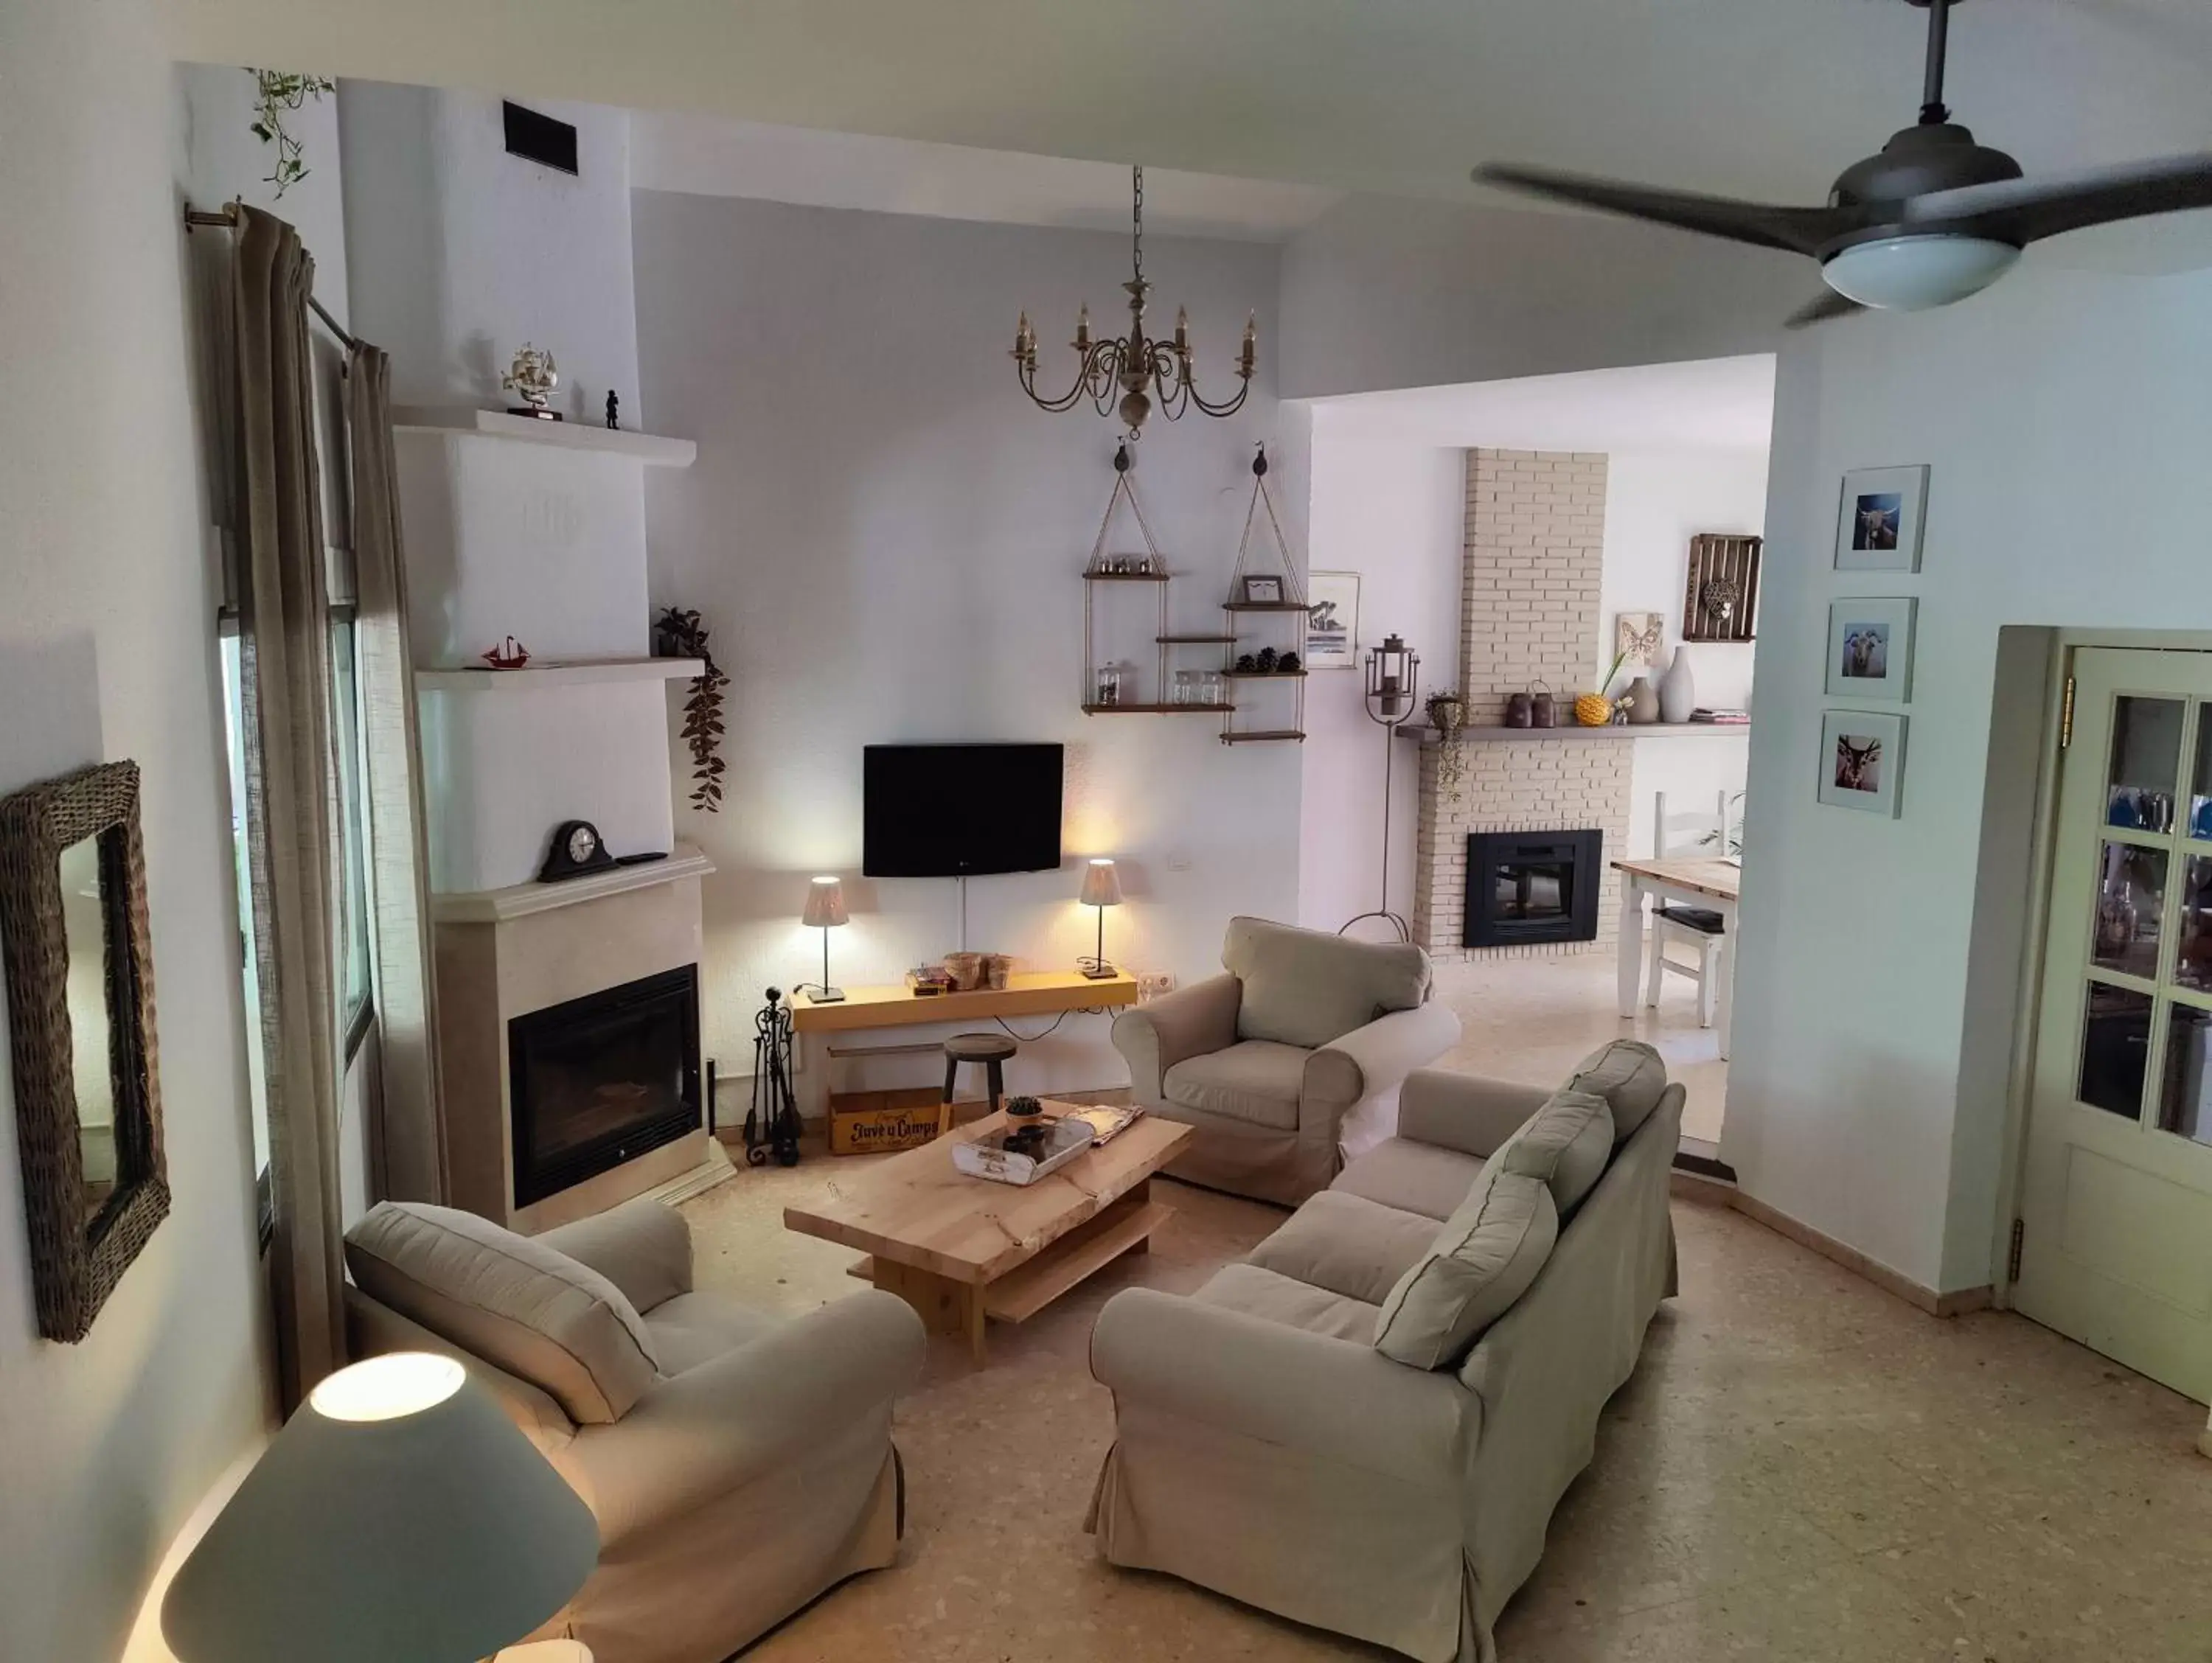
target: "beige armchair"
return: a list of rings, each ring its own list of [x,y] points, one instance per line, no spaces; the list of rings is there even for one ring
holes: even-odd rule
[[[642,1199],[531,1239],[466,1213],[418,1205],[380,1204],[347,1235],[349,1328],[354,1355],[424,1349],[458,1357],[487,1387],[593,1510],[602,1538],[598,1569],[567,1608],[534,1637],[579,1639],[600,1663],[719,1663],[842,1579],[893,1562],[902,1526],[904,1480],[890,1432],[893,1400],[919,1378],[925,1344],[921,1321],[900,1299],[869,1290],[793,1319],[780,1320],[693,1288],[689,1228],[674,1210]]]
[[[1458,1041],[1461,1024],[1449,1011],[1432,1001],[1428,956],[1412,945],[1372,944],[1240,916],[1230,923],[1221,956],[1226,973],[1123,1012],[1113,1026],[1112,1039],[1131,1068],[1133,1099],[1149,1111],[1193,1126],[1200,1134],[1169,1172],[1194,1183],[1291,1205],[1325,1187],[1349,1156],[1389,1137],[1394,1130],[1397,1090],[1409,1072],[1436,1059]]]

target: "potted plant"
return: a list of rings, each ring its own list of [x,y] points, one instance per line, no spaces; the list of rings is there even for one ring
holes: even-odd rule
[[[1425,703],[1429,725],[1437,736],[1435,783],[1447,803],[1458,803],[1465,775],[1465,756],[1460,736],[1466,725],[1464,703],[1457,691],[1446,689],[1431,693]]]

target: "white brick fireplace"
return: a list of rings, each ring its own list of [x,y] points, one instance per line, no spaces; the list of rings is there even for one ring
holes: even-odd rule
[[[1591,690],[1599,632],[1607,465],[1605,455],[1475,449],[1468,452],[1459,681],[1471,732],[1461,743],[1465,774],[1455,799],[1439,784],[1440,751],[1433,743],[1422,745],[1413,923],[1416,941],[1441,962],[1478,956],[1545,956],[1612,949],[1617,936],[1618,884],[1607,867],[1601,878],[1595,940],[1468,949],[1464,945],[1468,888],[1467,839],[1472,832],[1601,830],[1606,863],[1625,853],[1629,822],[1634,743],[1610,730],[1577,734],[1571,709],[1575,695]],[[1498,731],[1508,695],[1542,683],[1555,695],[1560,728],[1504,737]]]

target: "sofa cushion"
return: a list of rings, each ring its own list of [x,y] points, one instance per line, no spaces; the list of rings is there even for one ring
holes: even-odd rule
[[[1169,1068],[1162,1078],[1163,1093],[1170,1103],[1210,1115],[1273,1129],[1291,1130],[1298,1125],[1300,1092],[1308,1053],[1293,1046],[1252,1039],[1180,1062]]]
[[[1370,1304],[1379,1305],[1407,1270],[1425,1257],[1435,1242],[1437,1226],[1433,1219],[1334,1189],[1310,1197],[1291,1219],[1246,1256],[1246,1263]]]
[[[1331,1190],[1358,1196],[1395,1209],[1421,1215],[1434,1222],[1444,1221],[1468,1197],[1484,1164],[1480,1159],[1455,1150],[1396,1136],[1351,1160],[1332,1182]]]
[[[1563,1090],[1556,1094],[1496,1154],[1506,1171],[1534,1177],[1547,1184],[1561,1219],[1571,1214],[1601,1177],[1614,1148],[1613,1125],[1606,1099],[1589,1092]]]
[[[1361,942],[1245,917],[1230,921],[1221,962],[1243,984],[1237,1031],[1241,1039],[1271,1041],[1309,1049],[1318,1048],[1390,1011],[1417,1007],[1426,998],[1431,976],[1427,955],[1412,944]]]
[[[477,1357],[548,1393],[578,1424],[611,1423],[628,1412],[660,1371],[653,1337],[631,1302],[605,1278],[549,1247],[459,1210],[386,1201],[374,1207],[347,1233],[345,1254],[349,1269],[361,1291]]]
[[[1613,1117],[1615,1145],[1629,1138],[1655,1109],[1668,1084],[1664,1062],[1654,1047],[1639,1041],[1615,1040],[1583,1058],[1564,1089],[1605,1097]]]
[[[1394,1360],[1428,1370],[1456,1366],[1483,1331],[1511,1308],[1534,1279],[1558,1239],[1558,1216],[1549,1189],[1540,1179],[1507,1171],[1493,1160],[1468,1199],[1440,1230],[1431,1254],[1407,1272],[1383,1302],[1374,1344]]]
[[[776,1326],[775,1320],[711,1293],[690,1292],[676,1295],[644,1314],[644,1323],[652,1338],[663,1374],[673,1377],[745,1344]]]
[[[1365,1345],[1375,1343],[1378,1308],[1251,1264],[1232,1263],[1218,1272],[1192,1296],[1196,1302],[1236,1310],[1273,1322]]]

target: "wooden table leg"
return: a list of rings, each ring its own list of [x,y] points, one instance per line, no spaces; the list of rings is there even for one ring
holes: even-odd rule
[[[1644,929],[1644,892],[1634,877],[1623,873],[1619,929],[1617,986],[1619,1015],[1625,1019],[1632,1019],[1637,1014],[1638,986],[1642,969]]]
[[[871,1278],[874,1287],[902,1298],[915,1309],[929,1332],[966,1338],[977,1364],[986,1362],[984,1296],[981,1287],[945,1278],[919,1268],[898,1264],[877,1256],[871,1262]]]

